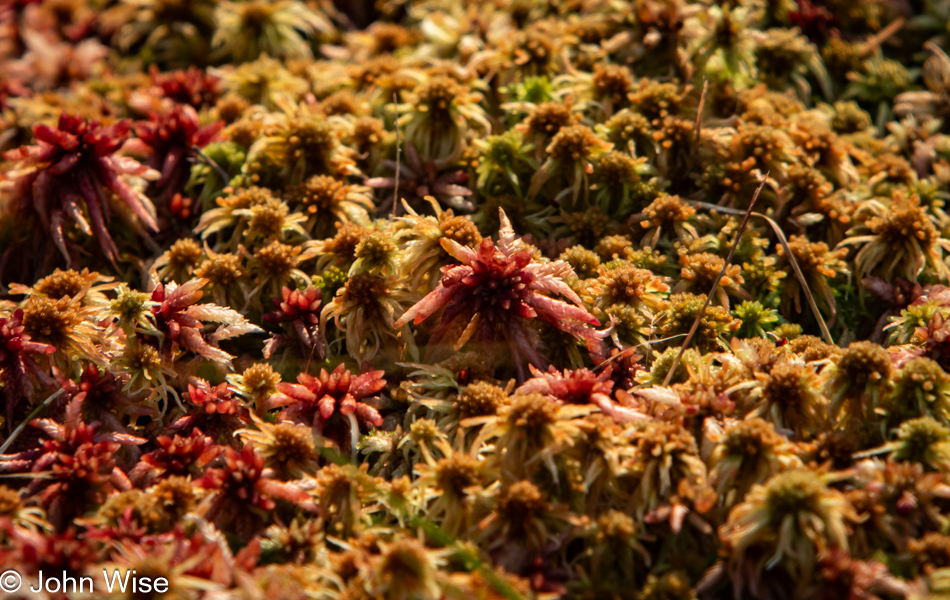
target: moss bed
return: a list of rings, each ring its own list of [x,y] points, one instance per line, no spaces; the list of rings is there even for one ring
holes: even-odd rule
[[[670,599],[867,600],[950,598],[950,213],[950,0],[386,0],[337,3],[326,0],[11,0],[0,4],[0,560],[0,589],[11,598],[168,598],[174,600]],[[131,572],[135,589],[109,586],[109,572]],[[59,574],[89,583],[83,591],[55,584]]]

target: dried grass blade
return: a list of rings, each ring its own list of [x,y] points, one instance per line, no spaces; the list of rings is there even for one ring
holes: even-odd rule
[[[695,124],[695,147],[698,147],[701,137],[701,129],[703,117],[703,113],[705,109],[705,105],[708,89],[708,80],[704,79],[703,86],[699,102]]]
[[[395,140],[396,148],[396,162],[394,180],[394,186],[393,207],[391,215],[392,218],[396,218],[398,203],[401,159],[400,134],[398,119],[399,119],[399,114],[398,99],[396,91],[393,95],[394,117]]]
[[[631,349],[635,354],[637,348],[661,343],[685,336],[687,334],[677,334],[671,336],[654,340],[650,340],[636,345],[619,348],[620,352],[617,354],[602,361],[593,367],[592,371],[596,372],[614,361],[624,357]]]
[[[747,225],[753,209],[768,178],[766,173],[754,194],[737,231],[735,240],[721,270],[715,280],[700,311],[694,320],[689,332],[665,377],[663,383],[664,387],[668,386],[673,375],[678,367],[682,357],[691,342],[708,307],[719,286],[721,280],[729,266]]]
[[[61,388],[54,393],[35,408],[13,431],[0,448],[0,454],[3,454],[12,444],[22,432],[30,421],[34,418],[51,403],[56,399],[65,394],[65,390]]]
[[[751,216],[764,219],[770,226],[781,244],[806,297],[811,310],[818,324],[825,342],[831,344],[835,343],[828,327],[819,310],[812,292],[796,260],[789,247],[787,239],[778,223],[764,214],[752,212]],[[745,215],[744,211],[702,202],[689,202],[693,206],[732,215]],[[832,315],[836,312],[832,306]]]
[[[228,185],[230,179],[227,172],[215,161],[195,145],[191,149],[199,159],[215,171],[222,180],[224,185]]]
[[[862,58],[870,55],[875,51],[888,39],[895,34],[904,26],[905,22],[904,17],[898,17],[876,34],[865,41],[863,49],[861,53]]]
[[[696,118],[694,124],[694,133],[695,131],[694,143],[691,147],[689,158],[690,167],[692,167],[697,157],[699,150],[701,138],[701,130],[708,88],[708,80],[704,80],[703,87],[700,98]]]

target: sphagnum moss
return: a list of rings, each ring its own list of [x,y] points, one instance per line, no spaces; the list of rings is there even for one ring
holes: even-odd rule
[[[113,567],[168,580],[170,597],[185,599],[288,597],[580,597],[805,599],[811,597],[908,598],[939,594],[946,588],[950,398],[950,215],[950,147],[946,2],[917,3],[898,11],[882,0],[822,6],[806,2],[700,4],[690,0],[555,4],[523,1],[465,4],[443,0],[360,2],[57,1],[20,3],[2,13],[0,64],[0,393],[7,401],[0,430],[0,555],[27,579],[53,567],[79,577]],[[761,184],[760,196],[731,257],[743,212]]]

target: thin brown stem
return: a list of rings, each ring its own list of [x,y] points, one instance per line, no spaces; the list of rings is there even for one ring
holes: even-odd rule
[[[861,54],[862,58],[868,56],[884,43],[889,38],[902,28],[905,22],[904,17],[899,17],[893,21],[875,35],[867,39]]]
[[[398,203],[401,156],[400,133],[398,120],[399,116],[398,101],[395,91],[393,95],[394,115],[394,124],[396,143],[396,159],[395,174],[394,178],[395,182],[394,191],[393,206],[391,216],[396,217]]]
[[[700,98],[695,123],[695,146],[697,149],[701,138],[701,129],[706,100],[708,89],[708,80],[704,79],[703,83],[703,87]]]
[[[756,203],[768,177],[768,173],[766,173],[754,194],[749,206],[737,231],[735,240],[721,270],[717,276],[711,288],[701,309],[697,315],[678,353],[665,377],[662,386],[668,386],[680,362],[683,355],[693,339],[707,309],[718,289],[721,280],[729,266],[735,253]]]
[[[775,220],[761,213],[752,212],[751,216],[764,219],[772,229],[783,248],[795,275],[799,282],[808,302],[810,308],[818,324],[825,341],[830,344],[835,343],[828,327],[818,308],[817,303],[806,279],[789,247],[787,239],[781,228]],[[742,215],[746,212],[737,209],[733,209],[703,202],[690,202],[691,206],[733,215]],[[830,307],[832,320],[836,313],[835,306]]]

